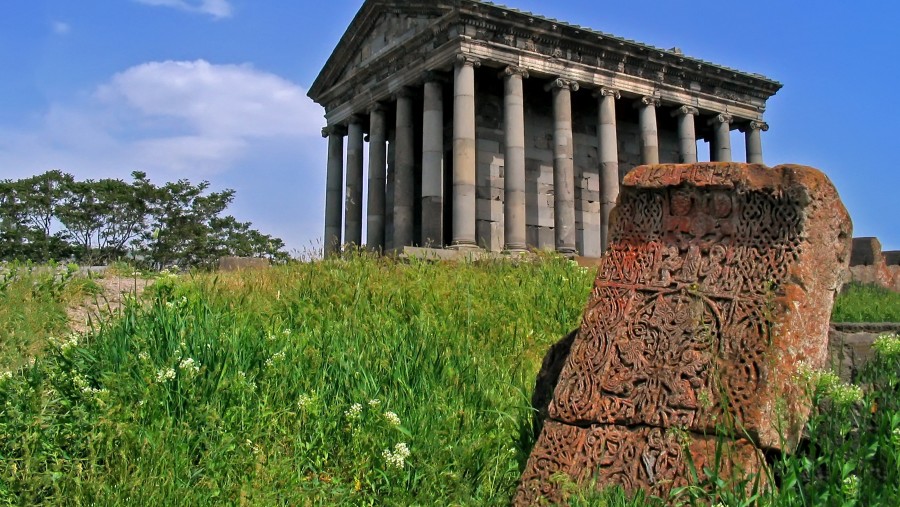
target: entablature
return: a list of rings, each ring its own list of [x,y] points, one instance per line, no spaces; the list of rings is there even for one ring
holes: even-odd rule
[[[346,35],[311,90],[310,95],[325,107],[328,124],[345,122],[355,112],[364,111],[376,102],[388,100],[399,88],[421,84],[429,71],[449,71],[459,54],[480,58],[486,67],[504,68],[509,65],[524,68],[535,78],[563,78],[572,80],[587,88],[598,89],[605,87],[619,90],[625,98],[657,96],[665,106],[687,105],[698,108],[704,115],[726,113],[738,118],[738,123],[761,120],[767,100],[781,88],[781,84],[758,75],[745,73],[592,30],[473,0],[438,1],[429,7],[433,19],[395,45],[385,48],[354,67],[337,57],[341,53],[346,61],[353,47],[369,33],[365,28],[386,12],[393,14],[402,13],[405,9],[396,5],[385,10],[370,8],[367,13],[358,15],[350,29],[360,32]]]

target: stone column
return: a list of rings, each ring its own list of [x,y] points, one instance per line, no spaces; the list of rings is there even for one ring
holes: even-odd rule
[[[636,105],[640,111],[639,116],[641,143],[641,163],[645,165],[652,164],[659,164],[659,155],[658,132],[656,112],[656,108],[660,105],[659,99],[649,96],[643,96]]]
[[[400,250],[406,246],[412,246],[413,242],[414,213],[415,167],[413,100],[409,90],[404,89],[396,95],[396,140],[395,163],[394,200],[394,237],[393,248]]]
[[[608,246],[608,235],[610,214],[616,203],[619,192],[619,175],[616,106],[616,100],[621,97],[619,91],[603,88],[596,95],[599,99],[599,124],[598,131],[601,189],[600,203],[601,207],[601,228],[600,232],[601,244],[601,253],[605,253]]]
[[[380,253],[385,247],[385,214],[386,192],[386,162],[387,158],[386,111],[382,104],[376,104],[370,111],[369,178],[367,212],[367,248]]]
[[[439,248],[443,247],[443,201],[444,147],[443,127],[444,123],[443,102],[443,86],[438,76],[430,74],[424,88],[422,187],[422,195],[421,210],[422,214],[421,245]]]
[[[363,130],[361,118],[355,115],[350,119],[347,148],[346,188],[345,205],[345,220],[344,243],[359,246],[362,242],[362,207],[363,185]]]
[[[338,125],[323,128],[322,135],[328,138],[328,157],[326,183],[325,223],[325,233],[323,245],[324,256],[328,257],[340,253],[342,228],[343,163],[343,139],[346,134],[345,127]]]
[[[454,73],[453,157],[453,171],[452,246],[457,247],[476,247],[476,159],[477,161],[475,98],[475,68],[481,65],[479,59],[459,54]]]
[[[504,142],[505,146],[504,161],[504,249],[510,252],[522,252],[527,249],[526,238],[526,181],[525,158],[525,125],[523,79],[528,78],[529,74],[525,68],[510,66],[503,71],[505,93],[504,98]]]
[[[697,163],[698,159],[695,120],[695,116],[699,115],[698,109],[694,107],[685,105],[680,107],[673,112],[672,116],[678,118],[679,150],[681,163]]]
[[[745,133],[746,155],[747,163],[764,164],[763,157],[761,139],[761,132],[769,131],[769,125],[761,121],[752,121],[743,129]]]
[[[385,251],[390,251],[397,247],[394,242],[394,202],[396,171],[396,129],[391,127],[388,132],[387,167],[386,187],[385,196]]]
[[[574,144],[572,126],[571,92],[580,89],[577,82],[558,78],[546,86],[547,90],[552,90],[553,97],[554,130],[553,141],[554,163],[554,217],[556,250],[565,255],[575,255],[576,249],[574,166]]]
[[[714,130],[713,141],[711,144],[711,161],[718,162],[732,162],[730,134],[730,127],[733,117],[725,113],[717,115],[709,120],[708,124],[712,126]]]

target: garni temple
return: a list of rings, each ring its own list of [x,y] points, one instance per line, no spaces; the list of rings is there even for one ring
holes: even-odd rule
[[[565,22],[479,0],[366,0],[310,89],[309,96],[325,108],[327,124],[322,133],[328,140],[327,187],[325,211],[325,255],[337,253],[343,244],[363,245],[377,251],[401,251],[407,247],[518,252],[534,248],[587,257],[600,257],[607,247],[608,222],[623,176],[638,165],[697,162],[699,146],[709,146],[710,161],[732,161],[743,155],[749,163],[763,163],[761,133],[769,129],[763,118],[767,101],[783,86],[774,80],[686,56],[676,48],[665,50]],[[731,130],[740,130],[745,136],[746,155],[732,153]]]

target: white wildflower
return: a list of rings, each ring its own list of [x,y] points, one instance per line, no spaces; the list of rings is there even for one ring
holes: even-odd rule
[[[172,309],[175,307],[175,303],[171,301],[167,301],[165,304],[166,308],[168,309]]]
[[[368,401],[368,405],[372,408],[377,408],[379,405],[380,407],[381,402],[379,399],[371,399]]]
[[[65,353],[73,348],[78,347],[80,335],[77,333],[71,333],[67,339],[57,342],[59,348],[62,353]]]
[[[895,448],[896,447],[899,451],[900,449],[900,427],[893,429],[891,436],[891,441]]]
[[[188,357],[180,361],[179,368],[189,373],[195,373],[199,372],[200,368],[200,363],[196,361],[192,358]]]
[[[143,351],[138,354],[138,359],[142,361],[143,362],[148,362],[150,359],[149,353],[145,351]]]
[[[0,382],[2,382],[10,379],[13,377],[13,373],[10,371],[2,371],[4,372],[0,372]]]
[[[169,368],[167,369],[162,369],[158,371],[156,376],[157,382],[163,382],[161,383],[167,382],[175,378],[176,373],[174,368]]]
[[[301,394],[298,398],[297,404],[299,409],[303,410],[313,405],[314,401],[315,401],[313,397],[305,394]]]
[[[383,415],[388,424],[392,426],[401,426],[401,420],[397,414],[391,411],[386,411]]]
[[[386,449],[382,452],[382,457],[391,468],[404,469],[406,459],[410,456],[410,452],[406,443],[401,442],[395,445],[393,451]]]
[[[363,408],[360,403],[354,403],[349,409],[344,412],[345,417],[349,419],[358,419],[360,416]]]
[[[265,363],[266,367],[273,367],[277,363],[279,363],[283,361],[285,357],[285,351],[281,351],[274,354],[271,358],[267,359]]]
[[[872,347],[876,353],[880,356],[887,358],[898,356],[900,356],[900,336],[893,334],[891,335],[884,335],[877,338],[873,343]]]

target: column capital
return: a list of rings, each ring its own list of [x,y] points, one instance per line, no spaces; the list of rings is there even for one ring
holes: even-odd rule
[[[457,64],[463,66],[471,66],[477,68],[481,66],[481,59],[474,56],[469,55],[460,53],[456,55]]]
[[[659,98],[651,96],[643,96],[635,103],[635,107],[644,107],[648,106],[659,107],[661,103]]]
[[[725,123],[730,124],[733,122],[733,116],[729,114],[725,113],[719,113],[706,122],[710,125]]]
[[[364,115],[360,114],[357,113],[350,116],[348,123],[352,125],[353,124],[362,125],[365,121]]]
[[[561,78],[557,78],[545,85],[545,90],[549,91],[555,88],[563,89],[567,89],[573,91],[577,91],[581,88],[577,81]]]
[[[766,122],[762,121],[753,120],[740,129],[745,132],[747,131],[758,130],[765,132],[769,131],[769,126]]]
[[[604,87],[593,93],[594,98],[600,98],[608,96],[612,96],[616,99],[621,99],[621,93],[617,90],[610,88]]]
[[[674,117],[679,116],[688,116],[686,115],[699,116],[699,111],[696,107],[685,105],[683,105],[674,110],[670,115]]]
[[[503,77],[520,76],[524,79],[528,79],[530,76],[528,69],[524,67],[516,66],[508,66],[500,73],[499,77]]]
[[[327,138],[332,135],[345,136],[347,135],[347,127],[343,125],[330,125],[322,128],[322,137]]]
[[[433,83],[444,84],[450,81],[449,80],[448,77],[444,74],[435,70],[426,71],[424,81],[426,83]]]
[[[408,87],[403,87],[393,93],[392,97],[394,101],[401,98],[412,98],[415,94],[413,90]]]
[[[368,114],[372,114],[374,112],[387,112],[388,108],[383,104],[379,102],[376,102],[376,103],[372,105],[367,108],[367,112]]]

